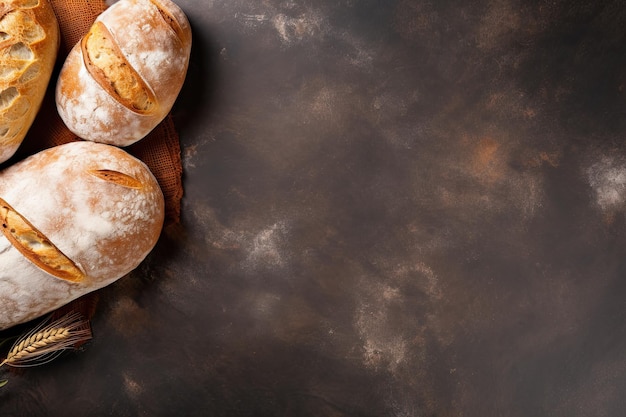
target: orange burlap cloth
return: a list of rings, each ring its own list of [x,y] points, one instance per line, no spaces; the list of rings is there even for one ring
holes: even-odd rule
[[[56,67],[39,113],[20,148],[14,158],[19,159],[44,149],[80,139],[68,130],[57,113],[54,97],[54,89],[58,72],[70,50],[88,30],[97,16],[108,7],[105,0],[50,0],[59,22],[61,41]],[[146,164],[158,180],[165,198],[165,217],[166,225],[178,222],[180,217],[180,202],[183,194],[182,179],[182,169],[179,138],[171,116],[169,114],[148,136],[125,149]]]

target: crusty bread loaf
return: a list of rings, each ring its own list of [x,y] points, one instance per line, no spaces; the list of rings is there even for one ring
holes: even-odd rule
[[[164,218],[164,199],[156,179],[145,164],[118,147],[86,141],[70,143],[45,150],[12,165],[0,172],[0,221],[2,226],[0,236],[0,330],[30,320],[56,309],[80,296],[109,284],[135,269],[153,248],[161,234]]]
[[[143,138],[160,123],[171,109],[182,87],[188,67],[191,47],[191,30],[186,16],[178,6],[169,0],[120,0],[112,5],[98,17],[88,32],[67,56],[58,78],[56,89],[56,103],[59,114],[66,125],[72,132],[84,139],[120,146],[127,146]]]
[[[47,0],[6,0],[0,3],[0,163],[8,160],[17,150],[33,122],[40,107],[54,68],[60,41],[58,24],[51,6]]]

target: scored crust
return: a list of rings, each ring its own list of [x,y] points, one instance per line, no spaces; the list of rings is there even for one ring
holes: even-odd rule
[[[125,187],[139,189],[143,187],[142,182],[131,176],[124,173],[108,169],[95,169],[93,170],[88,170],[87,172],[92,175],[109,182],[117,184]]]
[[[149,0],[158,10],[164,20],[176,34],[181,43],[187,43],[189,38],[188,31],[188,24],[187,19],[183,16],[181,16],[181,12],[179,9],[172,7],[172,2],[161,2],[157,0]]]
[[[0,198],[0,219],[3,232],[5,236],[13,245],[17,249],[29,260],[48,273],[58,278],[74,282],[80,282],[84,277],[83,271],[66,256],[48,239],[27,220],[11,207],[7,202]]]
[[[30,222],[7,203],[4,199],[0,198],[0,219],[1,231],[17,250],[37,266],[48,273],[58,278],[73,282],[81,282],[85,276],[84,272],[69,258],[62,252],[42,233]],[[124,173],[108,169],[93,169],[85,172],[102,180],[125,187],[136,189],[141,189],[143,186],[142,182],[131,176]]]
[[[13,155],[23,140],[39,109],[55,63],[60,40],[56,18],[47,0],[29,0],[25,1],[5,1],[0,4],[0,162],[7,160]]]
[[[157,181],[144,163],[117,147],[85,141],[70,143],[45,150],[6,168],[0,175],[0,197],[9,204],[85,272],[87,281],[92,280],[108,279],[122,269],[129,270],[136,264],[136,259],[144,254],[155,242],[162,226],[164,214],[164,200]]]
[[[126,275],[138,266],[158,242],[164,219],[164,197],[156,179],[144,163],[118,147],[86,141],[77,141],[47,149],[9,166],[0,172],[0,253],[0,329],[31,319],[57,308],[80,296],[105,286]]]
[[[82,38],[81,45],[84,64],[91,75],[97,82],[123,105],[133,111],[143,114],[150,113],[156,104],[154,94],[134,68],[127,61],[104,24],[100,22],[95,22],[86,35]]]
[[[87,140],[121,146],[127,146],[143,138],[163,120],[171,109],[181,90],[188,69],[191,46],[191,30],[188,20],[180,8],[170,0],[119,0],[100,14],[85,37],[74,46],[66,58],[58,78],[55,94],[55,99],[58,112],[65,125],[76,135]]]

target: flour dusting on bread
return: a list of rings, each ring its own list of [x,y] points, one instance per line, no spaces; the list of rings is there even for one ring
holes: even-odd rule
[[[119,0],[98,17],[88,32],[70,52],[60,72],[56,88],[56,101],[58,112],[68,128],[78,136],[84,139],[121,146],[127,146],[143,138],[163,120],[171,109],[182,87],[189,63],[191,44],[191,32],[188,21],[180,8],[169,0]]]
[[[16,285],[30,290],[34,285],[47,287],[61,294],[60,300],[65,304],[75,297],[107,285],[136,268],[152,249],[159,238],[164,219],[164,198],[158,183],[146,165],[123,150],[113,146],[86,141],[70,143],[43,151],[9,167],[0,173],[0,202],[4,202],[39,234],[41,240],[54,249],[57,256],[61,254],[85,275],[73,283],[42,267],[38,257],[27,252],[11,241],[11,233],[0,234],[0,263],[4,266],[0,272],[0,306],[18,296],[2,291],[2,285]],[[60,307],[43,302],[40,307],[28,307],[42,315],[42,309]],[[19,297],[22,304],[37,294],[28,292]],[[0,307],[0,329],[7,326]],[[27,246],[32,243],[26,239],[23,244]],[[4,212],[0,204],[0,219]]]

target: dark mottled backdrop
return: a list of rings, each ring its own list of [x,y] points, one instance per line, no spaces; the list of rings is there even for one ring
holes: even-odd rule
[[[39,368],[15,374],[0,392],[1,415],[126,416],[568,416],[626,416],[626,29],[626,1],[551,1],[287,0],[179,0],[195,31],[189,76],[174,112],[183,150],[185,193],[181,225],[168,228],[150,258],[134,273],[102,291],[93,324],[95,339],[80,351]]]

